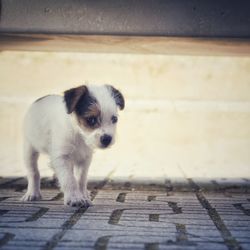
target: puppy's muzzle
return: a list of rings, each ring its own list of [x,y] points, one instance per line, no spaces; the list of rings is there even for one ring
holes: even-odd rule
[[[109,146],[112,140],[112,136],[105,134],[102,136],[101,136],[100,140],[102,147],[106,148],[107,147]]]

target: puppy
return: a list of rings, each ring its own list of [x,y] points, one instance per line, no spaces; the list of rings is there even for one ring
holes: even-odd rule
[[[39,99],[32,104],[25,117],[24,122],[24,154],[25,164],[27,168],[28,186],[26,194],[22,198],[23,201],[41,200],[40,185],[40,177],[37,162],[40,153],[45,153],[50,157],[51,165],[54,170],[59,182],[61,189],[64,194],[64,204],[72,206],[83,206],[88,207],[92,204],[88,195],[87,186],[87,174],[92,158],[94,148],[106,148],[114,144],[116,127],[118,119],[117,112],[118,108],[123,111],[125,104],[124,97],[118,90],[109,85],[96,86],[92,85],[87,85],[70,89],[64,92],[64,96],[54,95],[46,96]]]

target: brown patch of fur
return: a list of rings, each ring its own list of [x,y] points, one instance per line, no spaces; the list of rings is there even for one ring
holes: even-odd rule
[[[95,104],[90,105],[87,112],[83,115],[86,117],[90,117],[93,116],[97,117],[100,116],[100,112],[101,113],[99,105],[97,103],[93,103]]]
[[[86,129],[91,130],[95,129],[99,127],[101,122],[101,113],[99,105],[97,103],[93,103],[93,104],[89,106],[88,110],[81,116],[76,116],[78,117],[78,121],[80,125],[84,126]],[[87,120],[88,118],[93,117],[93,116],[97,118],[97,122],[96,125],[92,127],[88,125]]]

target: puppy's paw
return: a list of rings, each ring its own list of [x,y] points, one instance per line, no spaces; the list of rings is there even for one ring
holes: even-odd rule
[[[88,207],[93,206],[93,203],[90,198],[86,198],[84,199],[86,204],[87,204]]]
[[[38,201],[42,199],[41,193],[39,192],[31,192],[27,191],[23,197],[22,196],[21,201],[25,202],[28,201]]]
[[[93,205],[93,204],[90,199],[86,198],[81,194],[77,193],[74,193],[70,195],[65,195],[64,202],[65,205],[68,205],[74,207],[81,207],[88,208],[88,207]]]
[[[84,190],[83,193],[83,195],[86,199],[91,201],[91,192],[88,190]]]

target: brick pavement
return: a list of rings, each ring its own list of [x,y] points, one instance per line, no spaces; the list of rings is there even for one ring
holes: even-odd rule
[[[112,249],[142,249],[147,250],[170,249],[209,249],[213,250],[232,249],[250,249],[250,181],[245,179],[232,183],[225,179],[208,181],[201,183],[194,179],[187,179],[177,183],[173,180],[166,180],[165,185],[151,184],[114,183],[107,179],[98,183],[89,183],[95,205],[87,209],[81,208],[72,208],[64,206],[62,200],[62,195],[55,186],[53,182],[43,178],[42,186],[43,200],[38,202],[21,203],[19,200],[25,191],[27,181],[23,178],[0,178],[0,248],[8,250],[39,249],[47,250],[52,249],[64,250],[69,249],[95,249],[99,250]]]

